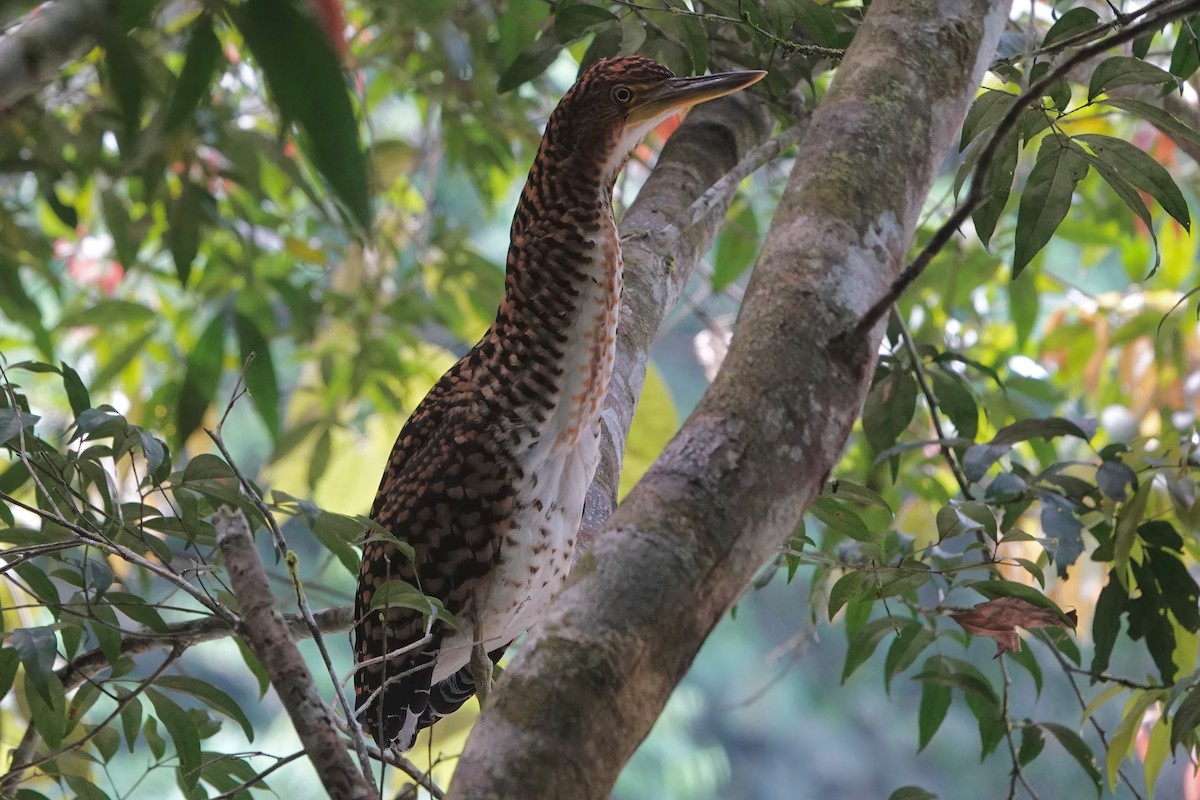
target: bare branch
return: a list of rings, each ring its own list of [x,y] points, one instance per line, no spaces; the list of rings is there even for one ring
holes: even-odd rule
[[[225,506],[214,514],[213,523],[217,531],[217,541],[225,559],[232,589],[238,600],[241,617],[238,633],[261,662],[291,719],[306,752],[330,796],[341,798],[373,798],[378,796],[354,764],[337,732],[335,717],[316,690],[312,677],[275,604],[266,574],[250,533],[249,525],[241,511],[232,512]]]

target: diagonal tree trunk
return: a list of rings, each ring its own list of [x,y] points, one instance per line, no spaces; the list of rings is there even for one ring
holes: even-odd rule
[[[813,120],[749,286],[729,356],[712,387],[659,460],[607,523],[551,613],[532,634],[500,685],[495,704],[480,717],[457,768],[451,798],[602,798],[657,716],[709,632],[760,568],[788,537],[839,457],[866,394],[881,333],[831,346],[831,335],[848,328],[885,291],[902,266],[925,197],[971,100],[1003,27],[1008,4],[992,0],[931,4],[905,0],[875,0]]]

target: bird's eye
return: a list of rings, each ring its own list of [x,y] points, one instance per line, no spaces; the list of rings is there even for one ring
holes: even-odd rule
[[[633,95],[632,91],[629,87],[622,85],[617,85],[612,91],[612,97],[618,104],[625,105],[631,102]]]

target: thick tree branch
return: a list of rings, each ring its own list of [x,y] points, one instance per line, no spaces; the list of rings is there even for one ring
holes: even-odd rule
[[[6,109],[37,90],[69,64],[83,56],[97,41],[108,17],[116,7],[114,0],[57,0],[38,7],[19,25],[0,39],[0,110]]]
[[[666,144],[655,169],[621,223],[625,278],[613,376],[604,411],[600,466],[588,494],[580,540],[586,549],[617,505],[617,492],[626,438],[643,385],[650,351],[663,316],[673,307],[699,259],[707,251],[748,168],[765,163],[764,157],[796,142],[796,134],[788,132],[786,142],[765,142],[772,122],[764,106],[753,94],[743,92],[696,108]]]
[[[761,566],[777,553],[836,462],[866,394],[880,335],[876,329],[836,354],[821,346],[831,331],[846,327],[884,293],[900,269],[929,186],[956,133],[1002,29],[1008,5],[997,0],[931,4],[902,0],[875,0],[813,120],[751,281],[727,360],[699,407],[580,561],[559,601],[529,638],[471,735],[449,795],[460,798],[605,798],[622,766],[649,729],[703,641]],[[634,324],[654,327],[633,306]]]
[[[218,544],[225,559],[231,586],[239,604],[240,620],[238,633],[262,664],[327,792],[334,798],[374,798],[376,793],[353,763],[345,744],[338,735],[336,723],[332,713],[315,689],[313,678],[295,644],[277,607],[264,569],[251,536],[249,526],[243,514],[221,507],[213,517]]]

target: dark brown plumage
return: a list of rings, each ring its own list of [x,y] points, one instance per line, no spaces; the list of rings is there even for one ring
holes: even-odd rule
[[[370,516],[414,552],[410,561],[393,542],[376,537],[365,545],[356,600],[356,700],[365,729],[381,743],[409,749],[417,731],[459,707],[476,690],[468,663],[476,629],[493,659],[536,620],[561,586],[571,563],[585,495],[597,465],[600,413],[612,366],[622,280],[620,250],[611,204],[613,182],[634,147],[655,124],[679,110],[752,84],[764,73],[746,72],[680,80],[649,58],[631,57],[600,61],[584,72],[553,112],[514,215],[506,267],[505,293],[493,324],[476,345],[434,386],[400,432],[381,481]],[[371,609],[377,589],[399,579],[438,599],[465,629],[459,632],[406,605]]]

